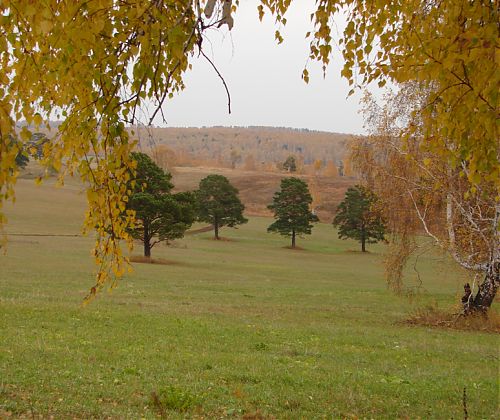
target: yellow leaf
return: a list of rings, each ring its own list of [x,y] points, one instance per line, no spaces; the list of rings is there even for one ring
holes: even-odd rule
[[[38,113],[36,114],[35,114],[33,119],[35,126],[39,127],[43,122],[43,120],[40,114]]]

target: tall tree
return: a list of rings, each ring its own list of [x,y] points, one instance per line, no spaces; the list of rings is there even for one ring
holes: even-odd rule
[[[219,241],[219,229],[225,226],[232,227],[249,222],[243,215],[244,207],[238,196],[238,190],[231,184],[227,178],[221,175],[214,174],[206,177],[200,181],[199,188],[196,192],[196,196],[198,209],[198,220],[209,223],[214,227],[214,238]]]
[[[237,164],[241,162],[242,158],[241,154],[238,150],[231,148],[230,157],[230,159],[231,169],[235,169]]]
[[[316,159],[313,164],[314,169],[316,177],[320,175],[324,165],[323,166],[323,161],[320,159]]]
[[[287,157],[282,166],[285,171],[290,172],[296,172],[297,170],[297,164],[295,156],[291,155]]]
[[[492,180],[481,178],[473,182],[470,173],[472,164],[466,157],[455,163],[443,159],[442,155],[426,147],[424,134],[425,128],[424,116],[419,111],[423,103],[428,103],[429,91],[414,83],[401,85],[398,94],[387,94],[381,106],[370,96],[365,97],[365,116],[371,135],[356,140],[352,147],[353,159],[360,173],[384,202],[384,215],[389,225],[392,236],[391,252],[387,261],[388,282],[398,293],[403,287],[403,268],[410,255],[421,247],[414,238],[424,232],[432,242],[447,251],[458,264],[473,273],[472,292],[466,302],[467,312],[476,310],[487,311],[493,302],[500,283],[500,203],[497,186]],[[415,134],[410,141],[403,135],[409,125],[414,127]],[[500,156],[500,143],[497,143],[493,153]],[[448,142],[453,149],[453,139]]]
[[[185,193],[170,194],[173,187],[171,183],[171,175],[156,165],[150,157],[143,153],[133,153],[132,156],[137,163],[136,173],[131,185],[133,190],[126,209],[135,211],[136,224],[130,231],[133,237],[142,241],[144,248],[144,256],[150,257],[152,248],[158,243],[183,237],[185,232],[192,224],[195,218],[194,203],[194,196],[190,193]]]
[[[348,177],[349,177],[353,176],[353,172],[351,166],[350,158],[349,157],[345,157],[342,163],[343,172],[343,176]]]
[[[176,165],[177,165],[178,161],[176,154],[171,148],[163,144],[161,144],[152,148],[151,153],[153,159],[157,165],[172,174]]]
[[[325,171],[325,176],[331,177],[334,178],[339,176],[338,169],[333,160],[329,160],[326,167]]]
[[[313,200],[309,192],[307,184],[299,178],[292,177],[282,179],[280,189],[274,194],[273,201],[267,208],[273,211],[276,221],[269,226],[267,232],[275,232],[285,236],[291,236],[291,248],[296,248],[296,237],[306,234],[311,234],[313,225],[311,224],[319,221],[318,217],[310,211],[310,206]]]
[[[347,189],[344,200],[338,206],[336,215],[333,221],[333,225],[338,228],[338,234],[340,239],[345,239],[350,238],[360,242],[362,252],[366,252],[366,243],[376,243],[384,240],[385,230],[385,225],[380,212],[376,207],[378,200],[374,193],[364,186],[358,185]]]
[[[246,157],[244,163],[244,170],[249,171],[255,171],[256,169],[256,164],[254,155],[251,153],[249,153]]]

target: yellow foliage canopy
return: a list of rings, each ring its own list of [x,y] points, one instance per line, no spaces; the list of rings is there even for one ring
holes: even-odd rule
[[[146,99],[152,100],[159,107],[166,96],[183,88],[182,75],[189,65],[188,57],[200,39],[202,20],[191,2],[134,1],[125,3],[107,0],[61,2],[56,0],[37,2],[19,0],[0,2],[0,57],[1,65],[0,88],[0,202],[13,197],[13,187],[17,174],[14,158],[18,150],[8,146],[6,139],[16,134],[15,123],[23,120],[30,126],[39,126],[51,118],[64,120],[44,152],[44,163],[64,172],[77,172],[88,186],[87,197],[89,205],[84,228],[97,231],[94,254],[98,269],[96,286],[91,289],[90,297],[107,281],[123,274],[126,264],[119,241],[131,242],[127,229],[133,222],[133,213],[124,211],[128,197],[127,184],[135,164],[129,158],[133,144],[125,129],[127,123],[135,122],[136,109]],[[20,134],[25,142],[32,135],[25,127]]]
[[[315,29],[308,34],[311,41],[310,59],[321,61],[325,66],[329,63],[334,44],[338,43],[343,54],[344,62],[342,73],[353,87],[365,86],[373,81],[382,87],[388,81],[398,84],[411,81],[426,85],[430,92],[427,102],[418,110],[422,118],[423,127],[410,127],[405,134],[410,137],[418,130],[422,130],[425,139],[424,146],[440,156],[453,167],[457,167],[464,160],[468,162],[470,182],[477,183],[482,180],[491,181],[500,187],[500,165],[498,128],[500,75],[499,14],[498,2],[491,0],[472,1],[464,0],[412,0],[398,1],[376,0],[332,0],[318,2],[317,9],[312,16]],[[264,4],[276,15],[278,22],[282,22],[290,1],[280,0],[265,0]],[[333,17],[342,11],[347,11],[347,26],[338,40],[334,38]]]

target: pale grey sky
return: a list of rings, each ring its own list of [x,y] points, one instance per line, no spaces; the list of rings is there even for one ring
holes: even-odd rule
[[[308,57],[308,45],[304,35],[310,28],[311,1],[296,0],[287,15],[288,23],[282,32],[286,41],[279,46],[274,39],[275,21],[267,14],[262,23],[258,19],[257,0],[241,0],[238,12],[234,15],[235,22],[233,30],[229,32],[226,28],[210,32],[210,42],[204,42],[204,51],[213,60],[224,77],[230,90],[232,103],[232,115],[228,114],[226,93],[220,80],[209,64],[202,58],[193,60],[193,70],[185,76],[186,90],[165,104],[163,108],[168,125],[173,127],[194,126],[246,126],[250,125],[281,126],[347,133],[363,133],[362,117],[358,114],[360,93],[346,99],[349,89],[348,83],[340,77],[342,59],[338,50],[324,80],[318,63],[309,63],[311,79],[307,86],[302,80],[301,74]],[[157,117],[154,124],[163,126],[161,118]]]

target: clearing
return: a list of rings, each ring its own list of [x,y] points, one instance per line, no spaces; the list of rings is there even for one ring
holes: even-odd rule
[[[49,182],[36,188],[31,180],[19,180],[16,205],[7,205],[10,235],[7,255],[0,255],[0,417],[59,418],[227,418],[462,418],[464,387],[469,418],[498,418],[498,336],[494,334],[412,326],[402,323],[416,306],[433,305],[445,309],[455,305],[465,276],[438,253],[420,257],[421,292],[411,300],[394,296],[386,289],[381,263],[384,246],[371,246],[364,256],[355,242],[338,240],[330,224],[318,224],[311,236],[298,241],[301,251],[286,250],[288,239],[265,233],[272,219],[252,216],[249,223],[238,229],[223,229],[220,233],[231,241],[212,241],[212,231],[192,234],[170,246],[154,247],[153,256],[176,264],[134,264],[135,273],[124,278],[111,293],[104,292],[86,308],[81,306],[82,299],[93,284],[92,238],[76,236],[29,236],[34,234],[73,235],[80,232],[85,197],[79,185],[69,180],[65,189],[54,189]],[[411,268],[409,282],[416,282]]]

